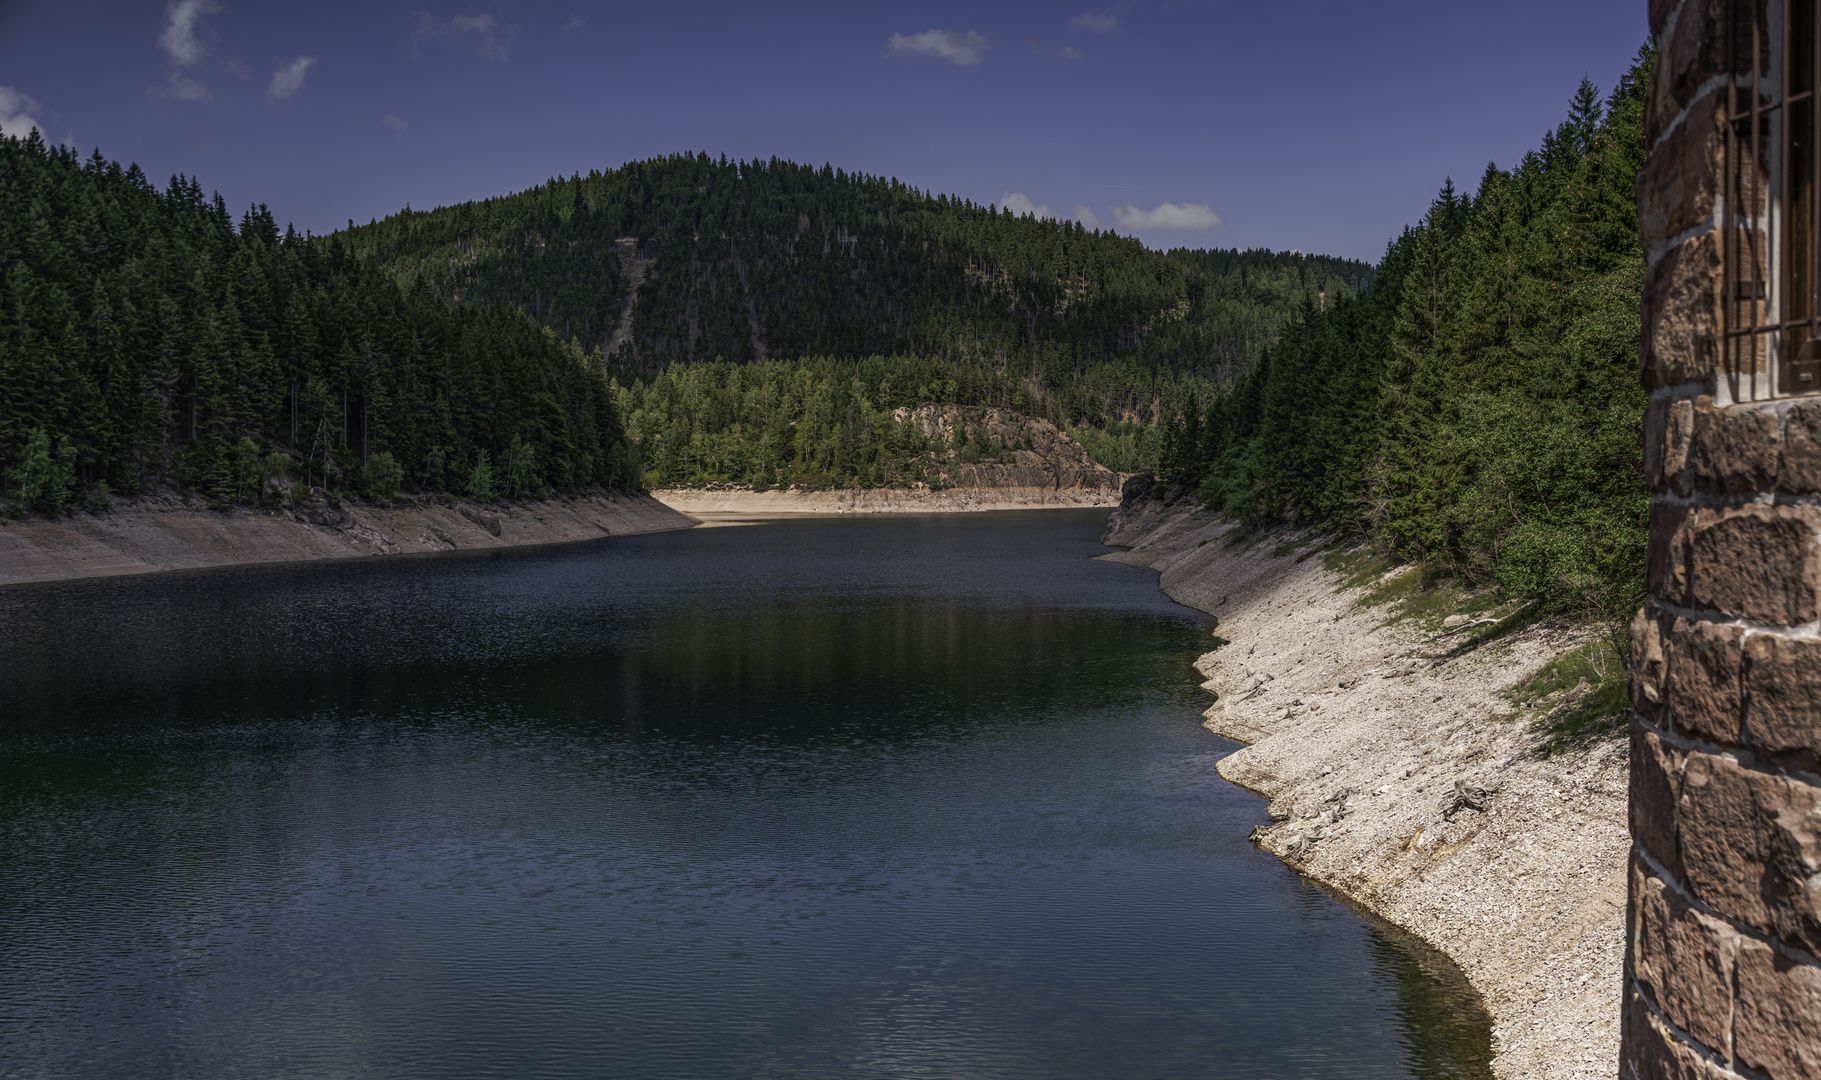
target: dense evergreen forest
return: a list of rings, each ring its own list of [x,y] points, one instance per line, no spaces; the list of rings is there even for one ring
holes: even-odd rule
[[[1641,453],[1644,398],[1636,375],[1643,268],[1633,183],[1646,155],[1641,118],[1652,56],[1645,50],[1605,101],[1584,80],[1566,120],[1512,170],[1489,167],[1471,195],[1444,186],[1425,218],[1392,242],[1367,295],[1342,297],[1322,311],[1306,306],[1252,367],[1201,408],[1180,416],[1169,434],[1161,472],[1211,505],[1249,523],[1301,520],[1367,536],[1433,570],[1627,618],[1642,597],[1648,506]]]
[[[483,306],[516,305],[562,335],[602,349],[619,368],[647,374],[677,362],[792,360],[808,357],[924,356],[1062,376],[1123,357],[1140,369],[1191,369],[1221,382],[1253,361],[1303,295],[1337,297],[1365,286],[1372,269],[1356,261],[1264,251],[1149,250],[1133,238],[930,195],[891,179],[779,161],[732,162],[685,153],[557,180],[518,194],[429,211],[410,211],[349,231],[350,244],[409,282],[426,281],[437,294]],[[1150,406],[1149,385],[1102,407],[1131,411]]]
[[[1641,476],[1642,395],[1634,375],[1642,272],[1632,180],[1644,158],[1640,113],[1651,58],[1645,52],[1605,100],[1584,82],[1567,119],[1511,170],[1489,167],[1471,194],[1445,186],[1425,218],[1393,241],[1380,265],[1257,251],[1149,251],[1133,240],[924,193],[894,180],[776,161],[737,163],[686,154],[558,180],[516,195],[394,217],[324,238],[281,232],[263,206],[234,218],[185,176],[158,191],[138,170],[27,139],[0,139],[0,475],[9,508],[63,509],[98,491],[142,492],[170,484],[224,503],[257,501],[271,477],[383,498],[400,487],[489,497],[699,481],[871,483],[892,476],[891,458],[920,451],[890,411],[914,405],[1007,406],[1073,431],[1099,462],[1126,472],[1155,467],[1167,482],[1252,525],[1295,520],[1370,538],[1435,570],[1613,613],[1628,611],[1641,587],[1647,499]]]
[[[684,154],[551,181],[527,192],[430,211],[409,211],[349,231],[355,250],[391,270],[407,288],[424,285],[452,302],[521,309],[562,335],[602,349],[628,408],[642,411],[638,442],[653,482],[775,481],[784,476],[863,484],[897,453],[879,416],[893,408],[938,403],[1016,408],[1071,430],[1098,462],[1126,472],[1155,466],[1163,417],[1203,399],[1252,364],[1305,299],[1321,306],[1368,286],[1372,268],[1356,261],[1267,251],[1149,250],[1133,239],[924,193],[895,180],[779,161],[732,162]],[[762,433],[788,429],[794,458],[777,461],[779,443]]]
[[[411,287],[356,254],[343,238],[311,239],[280,231],[264,206],[253,207],[236,223],[218,195],[209,201],[196,181],[179,175],[161,193],[137,169],[44,144],[35,132],[0,142],[0,467],[9,513],[27,506],[58,511],[106,490],[133,493],[173,485],[223,504],[272,498],[268,479],[285,475],[306,486],[389,498],[401,485],[487,496],[639,485],[638,457],[624,437],[603,365],[512,306],[452,306],[422,285]]]

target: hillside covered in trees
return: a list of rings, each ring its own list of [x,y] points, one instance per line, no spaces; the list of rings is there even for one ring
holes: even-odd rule
[[[1263,251],[1150,250],[1131,238],[924,193],[895,180],[779,161],[732,162],[684,154],[551,181],[527,192],[429,211],[408,211],[348,232],[350,245],[412,288],[423,286],[453,302],[522,310],[565,337],[600,350],[622,390],[622,405],[648,413],[638,441],[654,480],[779,482],[794,476],[861,484],[895,453],[879,416],[893,408],[927,404],[1014,408],[1069,428],[1099,462],[1120,471],[1151,467],[1157,459],[1161,418],[1209,395],[1255,360],[1306,300],[1320,306],[1368,286],[1372,268],[1350,260]],[[727,445],[729,452],[665,456],[641,435],[659,431],[669,447]],[[789,428],[793,458],[776,461],[777,440],[760,451],[757,431]],[[704,462],[771,463],[726,473]]]
[[[487,306],[516,305],[559,333],[612,356],[623,345],[626,365],[649,373],[671,363],[900,355],[1085,366],[1127,356],[1202,371],[1220,380],[1252,359],[1303,294],[1352,292],[1370,280],[1370,267],[1351,260],[1260,251],[1150,250],[1134,239],[922,192],[899,181],[780,161],[733,162],[685,153],[557,180],[517,194],[428,211],[407,211],[349,231],[350,243],[409,281],[422,279],[441,295]]]
[[[1322,310],[1304,309],[1257,362],[1198,410],[1186,411],[1171,430],[1161,472],[1211,505],[1252,524],[1296,520],[1365,535],[1435,570],[1628,618],[1642,596],[1648,507],[1641,452],[1644,397],[1636,374],[1644,268],[1633,183],[1646,155],[1641,117],[1652,58],[1646,50],[1604,100],[1584,81],[1564,122],[1510,171],[1489,167],[1471,195],[1445,186],[1424,219],[1393,241],[1367,295],[1342,297]]]
[[[10,512],[28,506],[57,511],[102,491],[141,492],[172,485],[222,504],[255,502],[279,474],[325,489],[388,497],[403,483],[422,489],[530,495],[594,485],[628,490],[640,482],[637,458],[624,436],[602,365],[512,306],[452,306],[422,286],[406,288],[339,238],[311,239],[279,230],[265,206],[255,206],[236,223],[218,195],[209,201],[195,180],[180,176],[159,192],[138,169],[43,144],[35,130],[27,139],[0,138],[0,471]]]
[[[1150,251],[1134,240],[922,193],[899,182],[779,161],[732,163],[687,154],[556,181],[516,195],[392,218],[323,238],[282,231],[263,205],[235,217],[187,176],[158,189],[136,168],[46,145],[36,136],[0,140],[0,488],[9,508],[63,509],[98,493],[182,489],[222,504],[255,502],[275,475],[332,492],[445,491],[478,496],[637,486],[656,474],[660,445],[745,444],[753,431],[784,426],[794,438],[761,454],[670,456],[691,466],[674,480],[819,478],[832,483],[864,483],[894,451],[880,410],[922,404],[1018,408],[1071,428],[1101,462],[1122,470],[1155,462],[1160,419],[1249,367],[1302,302],[1331,303],[1367,284],[1372,270],[1359,262],[1271,252]],[[720,477],[695,462],[770,461],[749,476]],[[614,398],[642,413],[639,439],[627,440]],[[659,381],[681,379],[691,394],[667,394]]]

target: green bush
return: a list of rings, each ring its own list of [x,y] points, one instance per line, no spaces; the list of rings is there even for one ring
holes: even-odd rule
[[[383,451],[371,455],[363,470],[363,483],[364,493],[369,499],[389,500],[397,493],[403,480],[403,469],[391,453]]]
[[[9,473],[12,503],[58,514],[73,505],[81,491],[76,469],[77,451],[67,437],[58,437],[54,451],[51,437],[44,428],[36,428],[29,436],[18,463]]]
[[[478,451],[476,464],[469,474],[467,486],[467,493],[470,498],[478,502],[489,502],[495,497],[495,479],[487,451]]]

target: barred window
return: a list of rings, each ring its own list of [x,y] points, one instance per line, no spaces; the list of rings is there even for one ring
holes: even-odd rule
[[[1821,116],[1816,103],[1817,0],[1731,0],[1724,43],[1734,76],[1726,88],[1725,166],[1722,196],[1724,373],[1731,399],[1740,402],[1821,391],[1821,244],[1821,200],[1817,200],[1816,179],[1821,166]]]

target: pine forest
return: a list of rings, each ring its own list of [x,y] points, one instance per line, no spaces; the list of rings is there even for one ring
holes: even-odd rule
[[[1641,589],[1646,504],[1639,445],[1643,397],[1635,376],[1642,270],[1631,181],[1644,156],[1640,115],[1650,56],[1645,52],[1607,97],[1584,82],[1565,121],[1511,169],[1489,166],[1471,193],[1445,185],[1426,216],[1393,240],[1378,265],[1292,252],[1149,249],[1134,239],[928,193],[894,179],[776,160],[736,162],[689,153],[569,176],[517,194],[391,217],[320,237],[280,228],[264,205],[235,216],[190,176],[156,187],[139,170],[28,138],[0,138],[0,472],[7,513],[63,512],[113,493],[183,492],[220,506],[268,504],[291,485],[384,500],[403,490],[490,500],[721,481],[762,487],[903,484],[905,459],[970,451],[928,446],[905,413],[926,405],[1009,409],[1053,422],[1115,472],[1156,471],[1166,487],[1258,527],[1288,521],[1366,538],[1444,573],[1609,613],[1629,611]]]

